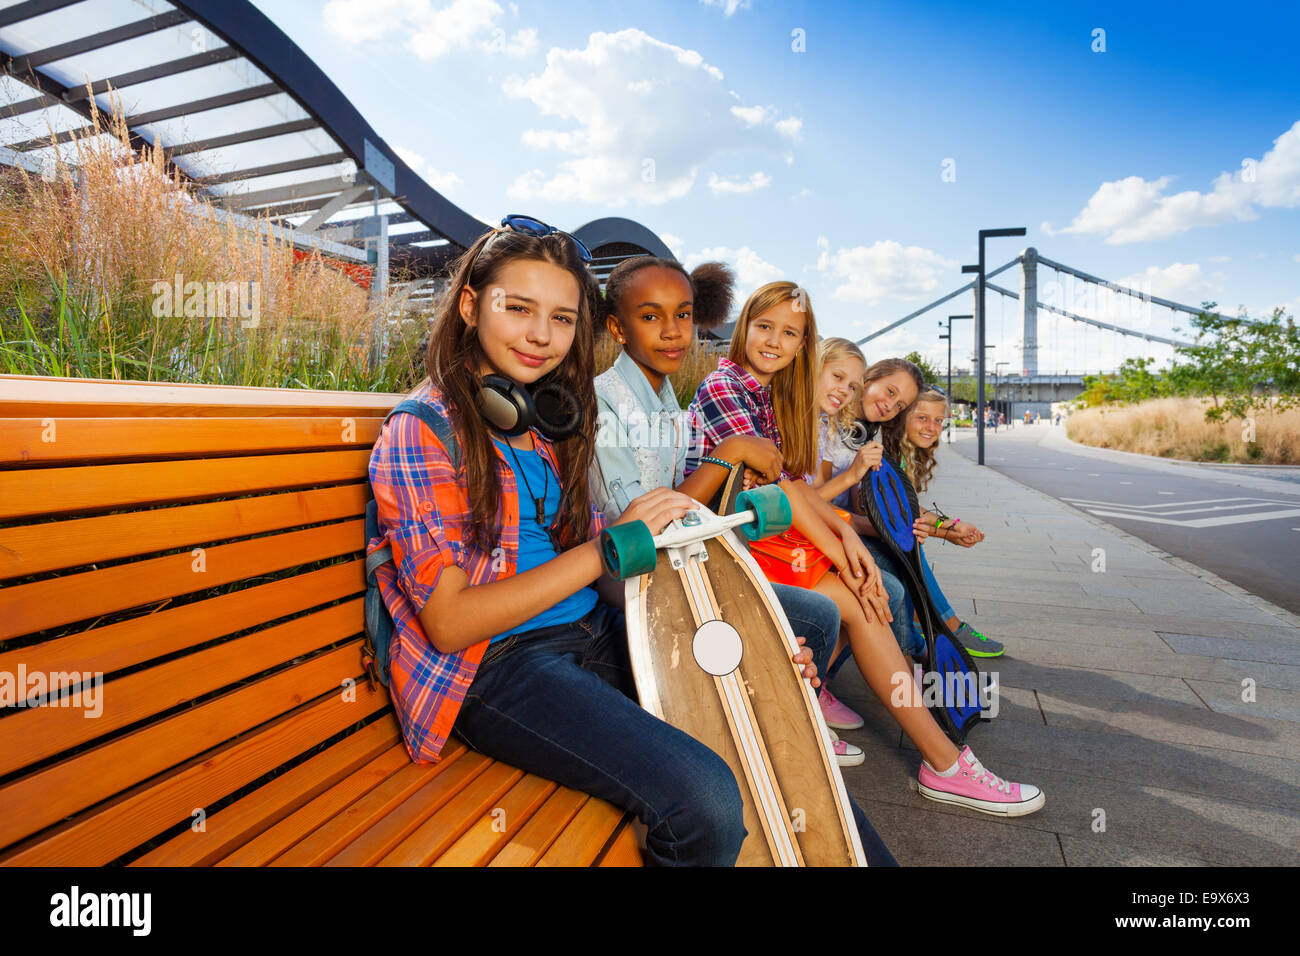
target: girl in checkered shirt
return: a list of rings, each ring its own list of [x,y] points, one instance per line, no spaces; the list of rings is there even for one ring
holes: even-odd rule
[[[966,746],[959,752],[910,687],[913,678],[889,625],[890,614],[880,572],[872,556],[849,524],[806,481],[819,463],[816,434],[818,365],[816,319],[806,292],[791,282],[772,282],[756,290],[743,307],[732,338],[730,353],[700,386],[690,409],[703,445],[686,464],[688,471],[730,434],[753,434],[772,439],[783,452],[782,486],[791,502],[795,530],[808,541],[755,542],[751,552],[771,579],[814,588],[835,600],[858,666],[874,692],[924,757],[919,772],[922,795],[992,814],[1011,816],[1034,812],[1044,804],[1040,789],[1006,781],[987,771]],[[890,381],[879,401],[882,417],[889,418],[905,410],[918,395],[916,382]]]

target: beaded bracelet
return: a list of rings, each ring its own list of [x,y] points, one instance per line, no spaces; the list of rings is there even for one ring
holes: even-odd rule
[[[730,471],[734,467],[732,463],[710,456],[705,456],[701,458],[701,463],[708,463],[724,467]]]

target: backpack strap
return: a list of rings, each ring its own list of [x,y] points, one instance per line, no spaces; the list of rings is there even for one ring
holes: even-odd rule
[[[458,470],[460,466],[460,449],[454,433],[447,419],[429,404],[412,399],[407,399],[395,406],[385,417],[384,424],[395,415],[401,413],[413,414],[419,417],[435,434],[447,449],[451,456],[453,467]],[[386,543],[365,557],[365,574],[367,581],[376,568],[393,559],[391,544]]]

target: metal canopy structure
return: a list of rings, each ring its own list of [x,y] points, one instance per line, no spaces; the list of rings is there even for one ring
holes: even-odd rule
[[[5,160],[32,169],[47,168],[56,150],[92,130],[92,105],[106,115],[120,99],[133,147],[162,146],[169,165],[219,207],[293,226],[295,234],[313,235],[334,215],[362,206],[369,214],[391,212],[410,225],[393,236],[416,273],[434,272],[489,228],[434,190],[391,149],[333,83],[280,29],[247,0],[31,0],[0,5],[0,86],[8,105],[0,110],[0,142]],[[355,249],[359,237],[337,234],[329,238]]]
[[[245,0],[0,0],[0,162],[38,172],[50,168],[56,152],[69,159],[72,139],[93,132],[92,113],[110,114],[119,100],[133,147],[161,146],[169,166],[221,210],[293,227],[293,242],[348,259],[374,261],[401,265],[412,276],[435,276],[489,228],[432,188],[381,138],[327,75],[261,11]],[[597,256],[598,276],[628,254],[672,255],[654,233],[629,219],[598,219],[576,231]]]

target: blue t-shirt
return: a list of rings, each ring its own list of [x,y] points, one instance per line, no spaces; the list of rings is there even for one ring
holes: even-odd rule
[[[521,573],[544,564],[558,556],[548,532],[556,517],[561,501],[561,489],[556,475],[537,451],[513,448],[493,436],[504,455],[508,466],[516,473],[520,517],[518,551],[516,573]],[[493,643],[518,633],[578,620],[592,610],[598,598],[595,588],[588,585],[517,627],[492,637]],[[536,511],[532,497],[543,492],[545,486],[545,521],[539,525],[535,519]]]

